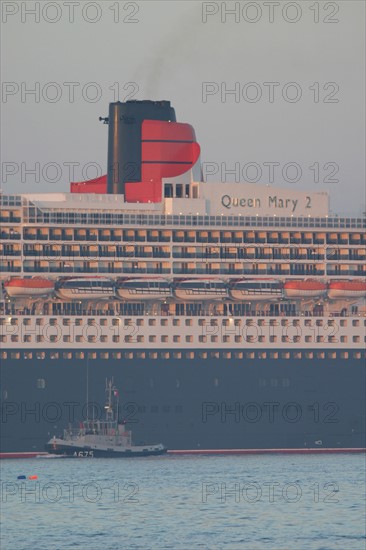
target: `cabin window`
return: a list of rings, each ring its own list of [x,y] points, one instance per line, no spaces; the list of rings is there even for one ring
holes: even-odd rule
[[[164,197],[167,198],[172,198],[173,196],[173,185],[169,183],[166,183],[164,186]]]

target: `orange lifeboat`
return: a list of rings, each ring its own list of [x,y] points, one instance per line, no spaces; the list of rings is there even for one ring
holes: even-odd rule
[[[284,287],[284,294],[286,298],[295,298],[299,299],[308,298],[317,298],[323,294],[326,290],[326,285],[316,280],[293,280],[285,282]]]
[[[14,278],[4,283],[4,288],[7,293],[9,297],[21,297],[44,296],[50,294],[54,289],[54,283],[50,280],[39,278]]]
[[[349,298],[361,298],[366,296],[366,282],[358,281],[334,281],[329,283],[328,288],[328,296],[330,299]]]

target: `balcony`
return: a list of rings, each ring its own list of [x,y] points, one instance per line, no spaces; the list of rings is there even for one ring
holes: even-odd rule
[[[0,239],[7,240],[11,240],[9,239],[16,240],[21,238],[21,234],[17,232],[13,231],[8,232],[1,232],[0,237]]]
[[[8,250],[4,249],[3,251],[0,251],[0,255],[3,256],[19,256],[21,255],[21,251],[19,250]]]
[[[0,272],[8,273],[21,272],[21,267],[9,266],[0,266]]]

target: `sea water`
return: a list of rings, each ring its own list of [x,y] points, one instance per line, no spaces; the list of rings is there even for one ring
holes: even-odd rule
[[[366,550],[365,528],[365,476],[366,456],[352,454],[295,456],[286,454],[266,456],[169,456],[123,459],[43,459],[1,460],[1,550],[46,549],[171,549],[324,550]]]

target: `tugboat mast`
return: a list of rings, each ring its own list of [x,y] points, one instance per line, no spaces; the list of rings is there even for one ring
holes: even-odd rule
[[[106,387],[107,401],[105,406],[106,418],[106,422],[113,422],[115,421],[113,409],[113,397],[116,397],[117,404],[116,409],[116,419],[118,423],[118,406],[119,402],[118,397],[118,389],[114,386],[114,382],[113,377],[110,381],[106,380]]]

